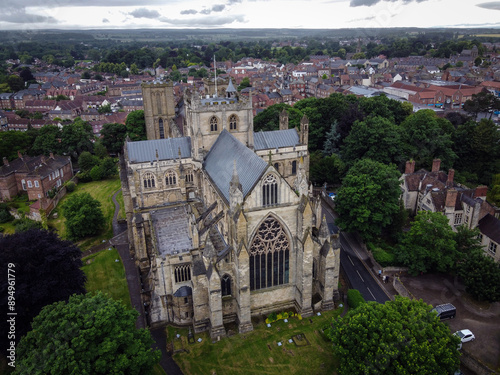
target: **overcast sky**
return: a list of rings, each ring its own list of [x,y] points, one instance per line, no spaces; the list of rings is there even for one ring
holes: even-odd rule
[[[54,29],[136,28],[347,28],[370,27],[500,27],[500,1],[467,0],[271,0],[98,0],[0,0],[0,29],[5,30],[14,29],[29,30],[49,28]]]

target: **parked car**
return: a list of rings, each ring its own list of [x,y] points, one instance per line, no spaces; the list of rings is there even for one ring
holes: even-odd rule
[[[455,318],[456,314],[456,310],[455,306],[449,303],[446,304],[438,305],[434,307],[431,311],[437,313],[438,317],[442,320],[447,319],[451,319]]]
[[[461,330],[454,333],[455,336],[459,337],[462,343],[473,341],[475,338],[474,334],[469,330],[467,329],[463,329],[465,330]]]

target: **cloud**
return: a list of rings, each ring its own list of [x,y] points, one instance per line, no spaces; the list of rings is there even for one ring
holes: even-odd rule
[[[348,21],[349,23],[362,21],[369,21],[375,19],[375,16],[370,16],[368,17],[355,19],[351,19],[353,20]]]
[[[199,12],[193,9],[188,9],[190,10],[182,10],[180,13],[181,15],[196,14]]]
[[[155,10],[151,10],[144,8],[138,8],[133,11],[128,13],[130,15],[134,17],[135,18],[142,18],[155,19],[160,17],[160,13],[159,12]]]
[[[233,23],[246,23],[244,15],[233,15],[231,16],[224,16],[204,17],[192,19],[172,19],[164,17],[160,18],[160,21],[174,26],[181,27],[219,27],[232,24]]]
[[[208,15],[212,12],[211,9],[204,9],[200,11],[201,14]]]
[[[36,23],[46,23],[55,24],[59,22],[56,19],[50,16],[46,16],[37,14],[27,13],[23,7],[19,9],[4,9],[0,15],[0,21],[4,21],[6,22],[23,24]]]
[[[212,11],[215,12],[221,12],[225,9],[225,5],[223,4],[217,4],[213,6],[212,7]]]
[[[237,3],[241,3],[243,1],[241,0],[228,0],[227,3],[227,5],[229,5]]]
[[[137,0],[109,0],[105,1],[99,0],[53,0],[49,1],[43,0],[17,0],[14,2],[10,0],[0,0],[0,8],[3,9],[7,7],[23,8],[28,7],[48,7],[53,8],[57,7],[78,6],[86,7],[87,6],[118,7],[137,6]],[[141,6],[165,5],[165,0],[141,0]],[[170,3],[179,2],[184,0],[169,0]]]
[[[110,21],[108,19],[104,18],[102,19],[102,23],[109,23]]]
[[[495,1],[491,2],[488,2],[484,3],[476,4],[477,7],[480,7],[485,9],[496,10],[500,10],[500,1]]]
[[[399,0],[351,0],[350,2],[350,6],[352,7],[365,6],[372,6],[380,2],[385,1],[395,2]],[[403,0],[403,3],[409,3],[414,1],[418,3],[428,0]]]

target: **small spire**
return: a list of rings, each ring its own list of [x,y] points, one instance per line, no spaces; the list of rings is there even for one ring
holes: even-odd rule
[[[239,177],[237,172],[236,161],[237,160],[233,160],[233,172],[231,182],[232,185],[238,187],[240,183],[239,182]]]

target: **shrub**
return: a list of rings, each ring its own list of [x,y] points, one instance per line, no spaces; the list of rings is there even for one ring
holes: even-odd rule
[[[5,204],[0,204],[0,223],[4,223],[13,220],[14,218],[10,213],[8,206]]]
[[[392,251],[392,249],[387,249],[387,250],[373,244],[369,244],[370,251],[372,252],[373,256],[377,263],[378,263],[383,267],[385,267],[390,266],[395,264],[395,257]]]
[[[361,294],[358,290],[354,289],[349,289],[347,293],[347,302],[350,309],[354,309],[366,302]]]
[[[22,219],[17,219],[13,221],[16,233],[25,232],[31,229],[42,229],[42,223],[26,218],[20,218]]]
[[[75,190],[76,186],[76,184],[72,181],[68,181],[66,184],[66,186],[67,192],[71,193],[72,192]]]

